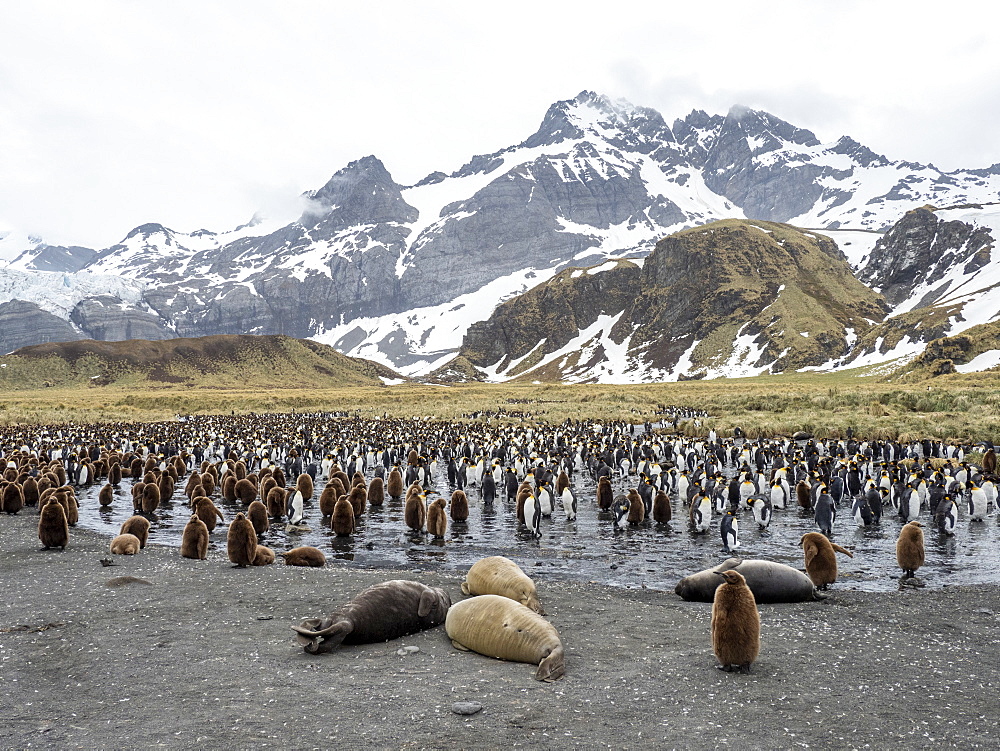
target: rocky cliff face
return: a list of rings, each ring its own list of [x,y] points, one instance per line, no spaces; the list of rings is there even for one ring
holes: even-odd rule
[[[0,353],[8,353],[21,347],[44,342],[60,342],[71,341],[83,338],[68,322],[42,309],[35,304],[18,300],[13,300],[0,305]]]
[[[820,365],[847,354],[854,339],[886,314],[884,301],[854,278],[843,255],[829,238],[776,223],[728,220],[673,234],[659,243],[641,266],[625,262],[613,266],[568,271],[499,307],[489,321],[471,326],[460,353],[492,379],[533,379],[637,381],[777,372]]]
[[[960,267],[963,276],[971,275],[991,262],[994,239],[989,228],[974,226],[958,220],[949,221],[938,218],[934,211],[927,208],[918,208],[908,212],[876,244],[865,267],[858,271],[859,279],[882,293],[890,305],[897,306],[910,298],[918,288],[926,288],[926,293],[910,307],[918,308],[932,303],[948,291],[948,283],[940,284],[949,273]]]

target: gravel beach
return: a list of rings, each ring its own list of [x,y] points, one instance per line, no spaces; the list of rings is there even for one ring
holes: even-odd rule
[[[1000,646],[1000,585],[955,586],[877,593],[833,590],[824,602],[762,606],[762,650],[750,676],[717,671],[709,640],[710,604],[686,603],[671,592],[536,580],[540,597],[566,648],[566,678],[550,685],[534,681],[532,665],[504,662],[453,649],[442,628],[383,644],[346,647],[329,655],[309,655],[296,645],[290,626],[305,618],[323,615],[368,585],[388,579],[410,578],[444,588],[458,601],[462,576],[425,566],[418,569],[364,570],[332,559],[322,570],[275,566],[240,570],[226,560],[224,529],[216,530],[207,562],[182,559],[175,548],[152,544],[135,557],[115,556],[112,567],[104,567],[109,537],[75,528],[67,551],[40,551],[33,508],[0,519],[0,695],[2,748],[358,748],[497,748],[501,747],[662,748],[800,748],[997,747],[1000,742]],[[470,717],[453,712],[456,702],[478,702],[483,709]],[[115,586],[112,580],[126,575],[146,580]]]

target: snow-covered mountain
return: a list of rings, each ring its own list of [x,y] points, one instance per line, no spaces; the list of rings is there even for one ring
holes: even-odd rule
[[[50,250],[40,242],[20,248],[16,238],[0,239],[0,256],[10,264],[1,272],[65,271],[68,278],[88,273],[91,279],[129,279],[138,295],[107,286],[76,302],[68,313],[39,309],[63,318],[77,335],[120,340],[140,332],[144,339],[238,333],[278,333],[328,342],[347,354],[375,359],[410,375],[428,372],[452,358],[472,323],[486,320],[499,303],[550,279],[566,268],[598,265],[610,259],[643,258],[669,233],[726,218],[753,218],[819,228],[836,240],[852,264],[869,264],[875,240],[908,211],[924,204],[949,205],[996,201],[1000,196],[1000,167],[944,173],[933,166],[891,161],[846,137],[824,145],[811,133],[763,112],[736,107],[724,116],[696,111],[670,124],[656,111],[588,92],[550,106],[537,131],[517,145],[472,159],[453,173],[434,172],[413,186],[398,185],[378,158],[366,157],[341,168],[324,186],[305,195],[307,207],[296,221],[280,226],[252,223],[228,233],[180,232],[152,223],[133,229],[121,243],[96,253],[79,247]],[[43,305],[37,287],[24,284],[0,298]]]

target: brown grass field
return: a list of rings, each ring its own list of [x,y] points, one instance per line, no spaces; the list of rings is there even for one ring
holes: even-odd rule
[[[711,416],[698,427],[687,425],[688,434],[704,433],[713,426],[723,437],[739,426],[749,437],[789,434],[800,429],[822,438],[839,437],[851,426],[857,435],[905,440],[921,436],[968,441],[993,439],[1000,430],[1000,373],[950,375],[913,383],[890,382],[876,376],[861,377],[848,373],[791,375],[627,386],[540,384],[518,385],[469,384],[446,386],[406,384],[396,386],[296,387],[262,386],[257,382],[242,388],[234,385],[147,383],[61,386],[37,389],[7,388],[0,390],[0,424],[172,419],[176,414],[341,410],[365,414],[459,419],[474,412],[502,409],[530,413],[530,419],[558,423],[568,418],[640,422],[654,420],[658,405],[676,405],[707,410]]]

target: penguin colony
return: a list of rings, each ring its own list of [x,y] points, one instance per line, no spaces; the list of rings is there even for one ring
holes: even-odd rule
[[[120,533],[136,535],[144,548],[161,507],[188,504],[180,554],[198,560],[222,545],[216,528],[221,527],[230,561],[238,567],[268,563],[272,556],[257,549],[274,525],[293,533],[323,526],[336,536],[356,536],[371,508],[402,508],[401,532],[429,540],[460,532],[475,507],[518,518],[520,545],[542,538],[553,524],[571,524],[584,514],[613,529],[648,534],[687,530],[691,534],[714,533],[721,554],[747,550],[741,539],[749,528],[759,534],[753,553],[766,555],[766,537],[789,513],[812,519],[817,533],[829,537],[877,524],[892,531],[914,520],[944,536],[956,535],[996,513],[995,452],[986,451],[981,467],[965,461],[965,447],[927,440],[904,445],[894,441],[756,439],[689,438],[653,426],[569,421],[559,425],[417,421],[320,413],[240,417],[193,417],[170,423],[11,427],[0,436],[4,449],[0,509],[9,514],[38,513],[41,547],[58,550],[72,543],[70,532],[79,519],[78,491],[92,487],[95,508],[125,508],[130,494],[134,513]],[[217,502],[238,505],[242,518],[226,518]],[[582,475],[595,483],[585,497],[578,494]],[[451,496],[439,495],[433,486],[446,478]],[[900,565],[901,576],[910,577],[915,568]],[[822,587],[835,583],[826,572]]]

